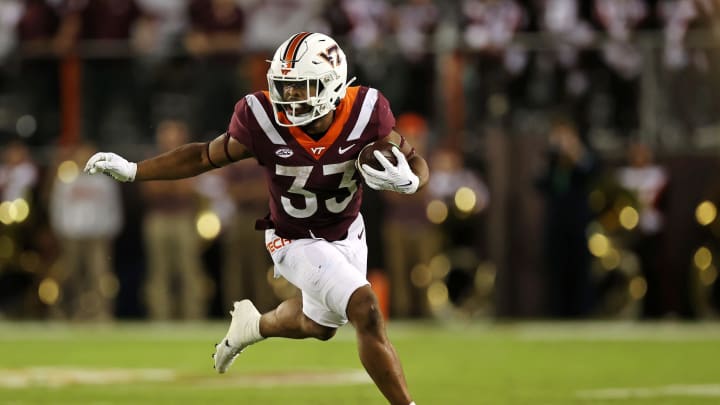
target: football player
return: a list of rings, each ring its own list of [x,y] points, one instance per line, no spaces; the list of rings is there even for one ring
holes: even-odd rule
[[[359,355],[363,365],[384,396],[393,404],[404,405],[412,404],[398,356],[387,336],[377,299],[366,279],[367,251],[363,218],[359,211],[362,197],[362,179],[370,188],[410,194],[428,182],[429,172],[426,162],[401,135],[394,131],[395,120],[387,100],[378,90],[362,86],[350,86],[353,80],[347,81],[347,59],[336,41],[324,34],[302,32],[292,36],[276,50],[267,73],[268,90],[247,95],[236,104],[227,132],[206,143],[190,143],[164,154],[136,163],[130,162],[114,153],[98,153],[88,161],[84,171],[91,173],[105,173],[120,181],[137,181],[185,178],[252,157],[264,168],[270,195],[268,216],[257,221],[256,228],[264,231],[266,247],[273,260],[276,276],[282,276],[302,291],[301,297],[286,300],[270,312],[261,315],[249,300],[235,301],[229,331],[215,349],[213,366],[223,374],[238,355],[248,346],[270,337],[331,339],[339,327],[350,321],[356,329]],[[394,143],[392,150],[398,161],[394,165],[377,150],[375,155],[385,170],[377,170],[365,165],[356,168],[356,159],[363,146],[381,139]]]

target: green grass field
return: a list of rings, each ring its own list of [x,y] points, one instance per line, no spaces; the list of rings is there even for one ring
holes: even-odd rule
[[[353,329],[347,326],[330,342],[269,340],[248,349],[225,375],[217,375],[212,368],[213,343],[225,333],[226,323],[178,324],[124,323],[105,325],[82,325],[0,322],[0,404],[384,404],[383,398],[365,375],[356,355]],[[547,323],[523,323],[497,324],[478,322],[471,324],[391,323],[389,332],[403,361],[412,393],[418,405],[450,404],[720,404],[720,324]]]

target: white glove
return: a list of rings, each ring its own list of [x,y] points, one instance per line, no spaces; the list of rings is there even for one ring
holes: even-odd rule
[[[102,173],[106,174],[121,182],[132,182],[135,178],[137,168],[137,164],[129,161],[114,153],[107,153],[101,152],[93,155],[88,161],[83,171],[90,174]]]
[[[373,189],[378,190],[389,190],[405,194],[411,194],[418,190],[419,182],[419,178],[412,171],[405,156],[396,146],[391,149],[397,160],[397,166],[390,163],[384,155],[379,151],[374,151],[374,155],[378,161],[384,168],[384,170],[377,170],[366,164],[361,164],[360,171],[364,178],[367,185]]]

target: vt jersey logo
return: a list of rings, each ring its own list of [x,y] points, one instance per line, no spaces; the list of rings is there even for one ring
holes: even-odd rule
[[[320,155],[325,149],[325,147],[324,146],[320,146],[318,147],[311,147],[311,149],[312,153],[316,155]]]

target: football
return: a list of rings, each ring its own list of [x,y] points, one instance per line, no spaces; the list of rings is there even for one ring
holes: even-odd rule
[[[381,140],[367,144],[360,152],[357,159],[357,163],[359,168],[362,164],[366,164],[375,169],[380,170],[384,170],[384,168],[374,155],[374,151],[377,150],[381,152],[383,156],[387,158],[389,162],[396,166],[397,160],[392,151],[392,147],[397,147],[397,145],[388,141]]]

